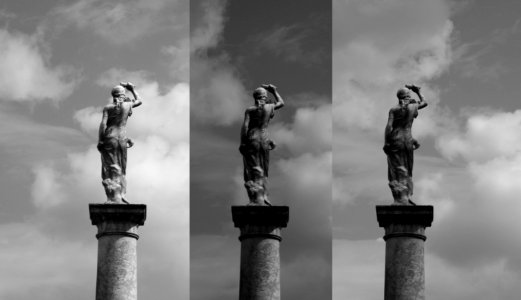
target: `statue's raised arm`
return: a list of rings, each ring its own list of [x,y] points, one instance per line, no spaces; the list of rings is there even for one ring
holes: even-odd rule
[[[99,138],[97,147],[101,155],[102,169],[102,181],[107,197],[107,202],[118,203],[128,203],[126,200],[126,173],[127,149],[133,146],[133,141],[126,136],[126,124],[128,119],[132,114],[132,108],[142,105],[142,101],[133,84],[129,82],[123,83],[123,82],[113,88],[111,92],[113,101],[103,108],[103,114],[99,129]],[[134,100],[126,96],[126,90],[131,91]]]
[[[243,157],[244,169],[244,182],[250,201],[250,205],[271,205],[268,199],[267,182],[269,167],[269,152],[275,148],[275,143],[268,138],[267,129],[270,121],[274,116],[276,110],[284,107],[284,102],[277,90],[276,86],[269,84],[265,84],[254,90],[253,97],[255,102],[254,105],[246,109],[243,124],[241,128],[241,141],[239,150]],[[268,91],[272,94],[276,103],[268,103]]]

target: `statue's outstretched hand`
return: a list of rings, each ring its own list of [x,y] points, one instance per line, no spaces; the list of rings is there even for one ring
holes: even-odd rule
[[[277,87],[272,84],[262,84],[261,86],[267,90],[268,91],[272,93],[274,93],[276,91]]]
[[[130,82],[120,82],[120,85],[127,89],[127,90],[132,91],[134,90],[135,86],[135,85]]]
[[[417,94],[420,92],[421,87],[417,86],[413,84],[409,84],[411,85],[405,85],[405,87]]]

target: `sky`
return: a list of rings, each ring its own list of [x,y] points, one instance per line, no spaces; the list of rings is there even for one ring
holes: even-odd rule
[[[96,149],[97,134],[103,106],[110,102],[110,89],[121,81],[134,82],[144,104],[135,110],[128,123],[127,132],[136,144],[128,153],[128,201],[147,204],[147,221],[139,230],[138,255],[138,296],[143,299],[188,299],[189,243],[188,221],[189,215],[189,88],[188,83],[189,41],[189,16],[188,1],[157,0],[108,1],[94,0],[55,1],[33,1],[7,0],[0,3],[0,169],[1,206],[0,211],[0,260],[2,264],[0,275],[0,299],[33,299],[35,294],[40,299],[93,299],[95,294],[97,244],[96,229],[89,220],[88,203],[103,203],[106,199],[100,180],[100,156]]]
[[[190,44],[190,96],[190,269],[191,299],[232,299],[238,297],[240,252],[239,229],[234,227],[231,214],[231,205],[246,205],[248,201],[242,176],[242,158],[238,150],[240,134],[245,109],[253,105],[252,91],[263,83],[275,84],[286,104],[284,108],[277,110],[268,130],[270,137],[279,145],[270,155],[269,193],[272,204],[289,206],[290,212],[288,227],[282,230],[281,254],[281,298],[286,299],[331,299],[331,185],[332,181],[331,156],[331,3],[324,1],[206,1],[191,1],[190,22],[191,39]]]
[[[521,92],[518,80],[521,69],[519,55],[521,32],[520,21],[521,5],[514,1],[491,2],[487,1],[409,0],[378,1],[374,0],[333,0],[333,287],[333,299],[381,299],[383,294],[385,242],[381,238],[384,233],[376,221],[375,205],[391,204],[392,196],[387,184],[385,155],[382,150],[384,130],[389,109],[397,102],[396,91],[407,83],[420,84],[429,106],[420,112],[413,126],[413,135],[422,145],[415,153],[414,177],[415,189],[413,199],[417,204],[434,206],[434,222],[426,231],[425,256],[426,299],[519,299],[521,270],[519,230],[521,223],[519,195],[521,191],[521,112],[518,99]]]

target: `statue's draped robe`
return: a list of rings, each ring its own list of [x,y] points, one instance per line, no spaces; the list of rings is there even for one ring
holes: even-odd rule
[[[387,151],[388,171],[388,176],[389,184],[394,193],[396,189],[407,189],[409,197],[413,194],[413,184],[412,180],[414,157],[413,153],[414,149],[414,145],[411,132],[412,124],[418,113],[418,103],[411,103],[406,106],[392,110],[393,117],[392,130],[387,139],[389,146]]]
[[[125,178],[126,172],[128,140],[124,133],[124,128],[121,129],[121,133],[117,135],[110,134],[111,127],[119,124],[129,116],[132,114],[132,102],[123,102],[108,111],[107,126],[106,132],[102,139],[103,147],[100,149],[102,165],[102,179],[106,179],[111,178],[111,171],[110,166],[115,164],[120,167],[123,178],[123,184],[125,184]],[[125,110],[123,106],[128,106]]]
[[[245,148],[243,152],[244,172],[244,180],[245,182],[258,180],[261,177],[267,178],[269,169],[269,152],[271,149],[271,142],[268,137],[267,130],[269,121],[274,115],[274,104],[265,104],[249,112],[249,122],[246,141],[245,142]]]

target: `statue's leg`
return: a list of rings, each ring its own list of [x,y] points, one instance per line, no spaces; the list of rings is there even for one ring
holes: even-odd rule
[[[252,154],[250,151],[243,153],[243,161],[244,171],[243,169],[244,182],[247,182],[253,180],[253,174],[252,170],[254,166],[254,159]]]
[[[106,179],[111,177],[110,165],[117,164],[117,158],[116,160],[117,154],[114,152],[116,152],[117,144],[116,140],[111,138],[110,138],[103,140],[103,146],[100,150],[102,166],[102,179]]]
[[[269,154],[270,150],[269,145],[265,141],[261,146],[259,150],[259,163],[262,170],[263,171],[262,176],[262,183],[264,190],[264,200],[266,204],[270,205],[268,194],[269,196],[268,187],[268,183],[269,161]]]
[[[412,203],[411,199],[413,194],[413,183],[412,176],[413,172],[414,156],[414,149],[412,145],[409,145],[406,150],[405,156],[404,159],[404,164],[407,170],[406,178],[407,178],[408,197],[408,201]]]
[[[409,193],[408,182],[408,171],[405,165],[405,159],[403,151],[396,150],[394,151],[389,151],[387,155],[388,163],[388,172],[389,186],[392,192],[395,204],[403,205],[404,204],[408,204]]]
[[[125,139],[121,139],[119,140],[118,141],[118,147],[117,151],[119,159],[118,159],[120,164],[121,170],[121,193],[123,201],[126,202],[126,189],[127,185],[126,176],[127,152],[127,140]]]

